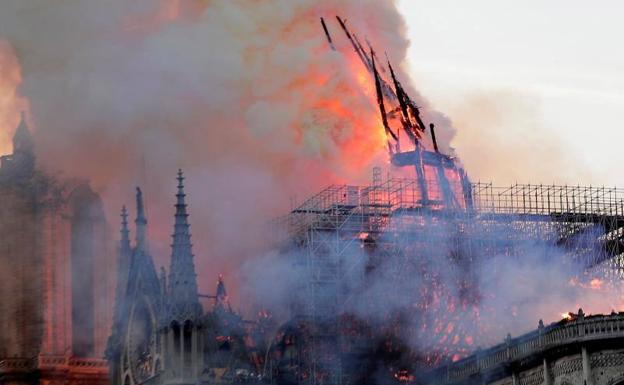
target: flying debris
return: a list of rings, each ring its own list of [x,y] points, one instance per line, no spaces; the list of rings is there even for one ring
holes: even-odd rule
[[[423,120],[420,108],[411,98],[405,90],[398,78],[390,61],[386,55],[388,71],[381,64],[370,41],[365,39],[368,49],[364,49],[356,34],[349,30],[346,19],[336,16],[338,22],[355,52],[364,66],[372,76],[375,84],[376,99],[387,140],[387,145],[390,159],[393,165],[400,167],[414,167],[419,188],[422,194],[422,200],[427,204],[436,205],[441,201],[444,207],[451,208],[460,206],[459,200],[453,193],[450,182],[447,175],[455,175],[463,186],[468,186],[470,182],[457,160],[441,152],[436,137],[434,122],[429,124],[432,150],[428,150],[423,141],[427,131],[427,125]],[[405,151],[401,145],[401,133],[405,134],[413,147],[412,151]],[[321,18],[323,28],[332,48],[336,49],[329,34],[325,20]],[[430,178],[436,178],[435,194],[429,192]],[[385,80],[383,74],[389,72],[391,79],[390,83]],[[433,199],[433,195],[441,195],[440,199]]]
[[[369,51],[364,49],[356,34],[349,30],[346,20],[336,15],[337,21],[366,69],[370,72],[375,82],[378,104],[383,125],[389,140],[388,147],[391,155],[400,152],[400,138],[399,131],[403,131],[407,136],[414,147],[418,147],[421,139],[426,130],[426,126],[422,119],[419,107],[413,102],[400,83],[389,60],[388,67],[392,80],[392,86],[385,80],[382,73],[386,73],[385,67],[381,66],[370,41],[365,39]],[[325,32],[327,27],[323,18],[322,22]],[[385,103],[386,99],[391,108],[386,108]]]
[[[421,139],[421,135],[418,130],[419,127],[415,128],[410,118],[409,112],[408,105],[406,101],[406,95],[397,79],[393,69],[389,60],[388,59],[388,64],[389,68],[395,88],[397,97],[399,104],[399,108],[398,108],[401,112],[401,122],[405,131],[414,144],[416,144],[417,139]]]
[[[366,51],[363,47],[358,38],[357,35],[353,34],[353,38],[360,52],[362,52],[363,57],[365,58],[366,62],[368,65],[369,69],[372,68],[372,56],[369,58]],[[371,48],[369,45],[369,49]]]
[[[372,67],[367,58],[365,57],[366,53],[361,50],[354,40],[351,34],[346,26],[346,21],[342,19],[338,16],[335,16],[347,37],[351,43],[355,51],[363,63],[369,71],[372,71]]]
[[[321,23],[327,39],[330,46],[333,51],[336,51],[336,49],[334,45],[330,34],[324,19],[325,18],[321,17],[320,20]]]
[[[376,68],[374,57],[374,51],[371,51],[372,63],[372,67],[375,79],[375,83],[377,96],[377,100],[379,108],[382,121],[387,135],[390,135],[397,143],[396,147],[397,151],[400,151],[398,140],[399,141],[398,136],[393,132],[389,125],[387,117],[381,85],[380,76]],[[390,153],[393,154],[392,144],[388,143]]]
[[[356,34],[350,32],[346,25],[346,21],[338,16],[336,17],[341,27],[351,44],[354,50],[357,54],[360,59],[371,75],[374,75],[372,65],[372,58],[368,54],[360,42]],[[392,101],[396,101],[397,97],[394,91],[390,85],[381,77],[381,86],[385,97]],[[368,45],[369,45],[369,49],[373,49],[368,40],[366,40]],[[384,73],[386,72],[384,68],[380,67],[381,71]]]
[[[439,150],[435,134],[435,127],[434,123],[430,123],[430,129],[432,140],[433,146],[436,153],[439,153]]]

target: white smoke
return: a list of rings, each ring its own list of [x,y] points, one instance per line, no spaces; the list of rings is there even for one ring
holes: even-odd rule
[[[329,294],[329,298],[341,298],[337,314],[327,314],[328,319],[343,313],[352,314],[374,326],[380,338],[398,314],[403,318],[399,336],[416,351],[426,353],[441,352],[449,357],[465,355],[479,347],[485,347],[502,342],[508,333],[515,337],[537,328],[540,318],[546,324],[559,321],[569,312],[577,312],[580,307],[588,314],[607,313],[624,310],[624,298],[621,281],[613,278],[613,269],[604,265],[588,271],[584,257],[555,244],[547,232],[536,234],[533,230],[519,230],[513,217],[502,223],[481,222],[474,219],[460,231],[458,223],[451,219],[425,216],[422,224],[399,227],[401,232],[387,231],[378,238],[379,249],[371,253],[360,243],[328,236],[326,250],[341,250],[338,254],[330,252],[319,259],[318,263],[334,257],[343,270],[338,289]],[[274,253],[246,263],[242,268],[245,295],[282,317],[285,310],[291,309],[293,300],[310,301],[305,283],[314,281],[317,271],[302,262],[322,253],[324,242],[318,239],[309,249],[294,247],[283,255]],[[601,228],[589,228],[576,240],[580,251],[598,237]],[[600,249],[592,249],[588,255],[600,255]]]

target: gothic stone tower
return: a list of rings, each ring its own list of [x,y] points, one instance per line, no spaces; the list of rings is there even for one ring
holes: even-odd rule
[[[109,362],[111,383],[115,385],[122,384],[126,385],[143,383],[160,372],[162,365],[162,342],[158,334],[159,315],[162,311],[163,305],[162,285],[156,272],[147,241],[147,219],[145,214],[142,191],[137,187],[136,202],[136,229],[135,246],[131,247],[125,206],[122,210],[122,220],[121,239],[118,251],[118,275],[114,313],[113,330],[108,342],[107,355]]]
[[[178,173],[178,185],[171,260],[168,280],[163,270],[158,278],[149,250],[146,232],[147,226],[141,190],[137,188],[136,242],[133,249],[130,244],[125,207],[122,211],[122,225],[118,261],[119,271],[113,330],[106,355],[110,363],[111,385],[166,384],[196,384],[203,368],[203,343],[201,329],[202,308],[199,301],[186,207],[182,171]]]
[[[36,168],[34,143],[22,113],[22,119],[15,134],[13,143],[14,153],[0,158],[0,260],[2,267],[0,283],[0,383],[28,384],[43,383],[105,383],[107,371],[103,355],[107,333],[111,321],[112,289],[107,279],[114,268],[110,263],[107,247],[109,239],[101,201],[85,181],[54,178]]]
[[[260,372],[259,353],[266,349],[249,349],[248,343],[254,345],[242,317],[231,310],[223,280],[219,277],[215,296],[199,295],[188,217],[183,174],[178,171],[172,248],[168,277],[163,267],[158,277],[150,254],[146,234],[147,225],[141,190],[137,191],[136,241],[133,248],[130,244],[126,210],[122,209],[121,239],[118,251],[118,283],[113,328],[107,351],[112,385],[180,385],[241,383],[256,384],[259,377],[250,374]],[[201,296],[214,298],[214,307],[205,312],[199,300]]]
[[[179,170],[176,200],[172,252],[169,273],[168,286],[165,296],[166,310],[162,321],[164,340],[164,345],[166,349],[165,384],[178,384],[182,383],[195,384],[203,369],[203,343],[201,329],[201,321],[203,312],[198,295],[197,279],[193,259],[191,237],[189,229],[187,208],[183,183],[184,177]]]

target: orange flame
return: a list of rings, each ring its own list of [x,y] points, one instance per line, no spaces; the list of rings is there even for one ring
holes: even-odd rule
[[[12,46],[4,40],[0,40],[0,155],[11,153],[12,149],[12,135],[19,122],[21,110],[28,110],[28,101],[19,95],[18,90],[22,80],[21,68]]]
[[[590,288],[594,290],[598,290],[602,289],[604,283],[601,279],[595,278],[590,281]]]

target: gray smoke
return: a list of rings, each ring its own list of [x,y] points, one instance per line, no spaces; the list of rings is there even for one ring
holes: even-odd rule
[[[332,182],[358,183],[366,179],[373,164],[387,161],[377,110],[368,88],[373,86],[334,22],[329,25],[341,54],[330,52],[317,19],[341,14],[361,37],[367,37],[380,51],[385,49],[398,67],[404,60],[408,43],[404,36],[404,23],[392,0],[231,0],[205,0],[177,1],[141,0],[118,2],[89,1],[5,0],[0,6],[0,37],[18,60],[23,80],[18,92],[29,101],[41,165],[67,175],[88,178],[104,198],[109,221],[114,223],[121,204],[133,202],[133,185],[141,184],[145,190],[152,248],[158,264],[167,264],[172,222],[176,169],[186,170],[192,229],[201,291],[212,293],[218,272],[241,279],[229,288],[236,298],[239,284],[247,300],[254,293],[257,302],[278,313],[287,311],[289,291],[307,276],[273,252],[265,252],[265,234],[258,230],[271,217],[288,209],[291,196],[303,197]],[[476,305],[458,309],[459,318],[471,321],[455,325],[474,337],[473,345],[492,342],[478,339],[482,326],[497,339],[508,331],[531,329],[540,317],[552,322],[558,314],[593,301],[605,312],[608,300],[587,297],[596,292],[568,281],[576,270],[560,263],[562,252],[539,245],[517,245],[516,257],[489,255],[493,262],[473,269],[478,292],[484,295]],[[349,310],[374,319],[374,310],[391,311],[411,306],[429,282],[414,274],[413,279],[393,280],[398,266],[381,264],[363,288],[364,252],[351,253],[353,270],[345,283],[354,294]],[[429,316],[445,313],[450,303],[461,297],[462,270],[445,270],[441,251],[419,255],[423,263],[441,274],[438,279],[448,290]],[[436,121],[444,149],[454,133],[447,118],[433,111],[425,111],[425,121]],[[408,337],[418,346],[429,346],[428,334],[415,332]],[[441,250],[448,246],[451,232],[436,232]],[[426,107],[426,102],[416,96],[417,104]],[[409,86],[405,72],[398,75]]]
[[[211,291],[217,272],[232,273],[240,261],[253,256],[263,240],[256,230],[265,220],[286,209],[292,196],[304,196],[332,181],[353,183],[362,180],[376,161],[386,163],[384,142],[373,97],[362,90],[373,85],[334,20],[336,13],[347,18],[350,27],[389,55],[398,66],[404,59],[408,43],[404,36],[404,23],[392,0],[277,1],[223,0],[101,2],[91,1],[53,3],[42,0],[7,0],[0,7],[0,39],[10,44],[21,66],[23,81],[18,91],[30,102],[30,119],[36,133],[40,164],[50,169],[91,180],[94,188],[103,195],[110,221],[114,224],[121,204],[132,202],[133,185],[142,184],[146,193],[152,245],[159,263],[165,264],[169,249],[175,173],[180,166],[186,171],[195,247],[203,291]],[[326,16],[341,54],[329,50],[318,17]],[[404,73],[399,74],[406,84],[410,83]]]
[[[601,232],[600,228],[589,228],[575,239],[579,250],[587,250],[587,255],[575,255],[556,245],[546,233],[536,236],[533,229],[520,230],[512,217],[505,223],[469,222],[461,232],[456,221],[424,216],[422,224],[412,225],[401,232],[387,231],[379,237],[378,244],[392,244],[387,249],[370,251],[361,243],[348,240],[340,243],[335,237],[328,239],[328,250],[343,250],[338,254],[329,254],[323,258],[335,258],[344,269],[339,288],[329,298],[341,297],[343,302],[336,314],[327,314],[331,318],[343,312],[365,320],[380,333],[399,315],[404,318],[399,336],[418,352],[440,352],[452,357],[465,355],[480,346],[484,348],[502,342],[508,333],[515,337],[537,328],[540,318],[547,324],[561,320],[567,312],[576,312],[582,307],[588,314],[605,313],[624,308],[621,280],[614,279],[612,268],[602,265],[587,271],[584,257],[601,252],[590,247]],[[316,271],[296,261],[305,261],[315,252],[294,247],[286,253],[273,252],[245,264],[242,269],[245,295],[286,320],[288,316],[287,310],[292,308],[293,294],[305,289],[305,282],[311,282]],[[310,300],[305,292],[298,300]],[[316,250],[322,249],[322,241],[317,241]]]

